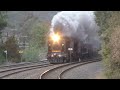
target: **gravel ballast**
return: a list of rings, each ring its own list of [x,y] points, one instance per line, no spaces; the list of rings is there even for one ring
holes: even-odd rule
[[[64,73],[62,76],[63,79],[105,79],[105,77],[103,75],[103,67],[102,62],[96,62],[92,63],[80,66],[72,69]]]

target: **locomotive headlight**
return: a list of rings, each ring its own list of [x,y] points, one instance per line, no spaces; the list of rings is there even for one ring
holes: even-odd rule
[[[52,40],[56,42],[60,40],[60,36],[58,34],[54,34],[52,37]]]
[[[57,55],[60,57],[62,57],[62,55]]]
[[[53,54],[56,55],[56,53]]]
[[[54,55],[51,55],[52,58]]]

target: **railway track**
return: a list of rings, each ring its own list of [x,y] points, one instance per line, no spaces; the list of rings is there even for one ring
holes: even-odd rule
[[[62,79],[62,75],[67,71],[78,66],[83,65],[85,64],[100,61],[97,59],[94,60],[85,62],[81,62],[77,63],[79,62],[70,63],[62,64],[58,64],[57,67],[47,70],[44,72],[39,76],[37,77],[40,79]],[[19,66],[14,66],[9,69],[6,69],[6,68],[2,70],[0,70],[0,79],[4,79],[5,78],[13,75],[13,76],[22,72],[32,70],[41,68],[46,67],[52,66],[53,68],[54,64],[51,64],[47,61],[43,61],[42,63],[38,62],[40,63],[35,62],[37,63],[25,64],[23,66],[19,65],[21,66],[17,65]]]
[[[10,69],[8,69],[0,70],[0,79],[2,79],[9,76],[22,72],[35,69],[46,67],[47,67],[52,65],[54,65],[47,62],[43,62],[45,63],[41,63],[33,65],[29,65],[27,64],[26,66],[14,67]]]
[[[29,65],[37,63],[39,63],[50,62],[47,60],[41,60],[43,61],[39,61],[29,62],[25,62],[17,64],[7,65],[0,66],[0,69],[11,68],[16,67]]]
[[[47,70],[40,75],[39,79],[62,79],[62,75],[67,71],[72,69],[73,68],[83,65],[91,63],[100,61],[102,59],[98,58],[100,59],[89,60],[91,61],[78,62],[80,63],[76,62],[72,63],[64,64],[55,68],[54,68]]]

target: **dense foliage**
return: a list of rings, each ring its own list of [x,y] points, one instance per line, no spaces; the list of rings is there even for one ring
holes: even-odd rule
[[[100,32],[99,31],[102,41],[102,50],[101,50],[103,58],[104,64],[106,68],[105,70],[106,74],[107,77],[110,78],[120,78],[120,12],[118,11],[99,11],[95,13],[96,15],[96,20],[101,29]]]
[[[5,27],[7,26],[6,17],[6,12],[2,11],[0,11],[0,30],[1,30]]]
[[[1,30],[5,28],[4,27],[8,26],[7,25],[6,16],[7,15],[6,12],[2,11],[0,11],[0,41],[1,39]],[[0,43],[0,63],[4,62],[5,60],[5,58],[3,54],[4,54],[3,51],[3,45],[1,41]]]
[[[6,41],[4,45],[4,49],[7,50],[8,57],[8,61],[16,62],[20,62],[20,56],[19,51],[19,47],[17,43],[17,41],[14,36],[10,37],[9,37],[7,41]]]
[[[24,50],[23,57],[22,55],[23,60],[28,61],[40,60],[44,58],[45,58],[46,52],[47,52],[46,41],[46,37],[48,30],[48,26],[44,25],[46,24],[39,23],[35,25],[30,33],[30,37],[31,39],[30,40],[29,47]]]

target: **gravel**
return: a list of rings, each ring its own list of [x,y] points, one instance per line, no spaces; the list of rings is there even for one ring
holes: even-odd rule
[[[96,63],[92,63],[81,66],[79,66],[68,71],[64,73],[62,77],[65,77],[62,79],[102,79],[100,78],[104,79],[104,77],[102,75],[103,67],[102,62],[94,62]],[[43,72],[50,69],[60,66],[61,65],[53,65],[55,66],[50,66],[37,69],[26,71],[12,75],[5,78],[3,79],[38,79]],[[56,73],[55,71],[54,73]]]
[[[59,75],[65,70],[75,66],[78,65],[80,65],[80,63],[76,63],[78,64],[70,64],[66,66],[67,65],[65,65],[61,67],[56,68],[47,72],[47,73],[42,76],[42,79],[58,79]]]
[[[60,65],[53,65],[55,66],[50,66],[37,69],[29,70],[30,71],[25,71],[20,73],[14,74],[4,78],[2,79],[38,79],[42,73],[46,70],[54,68]]]
[[[70,70],[64,73],[62,76],[63,79],[104,79],[105,77],[103,75],[103,67],[102,62],[94,62],[96,63],[92,63],[77,67]]]

